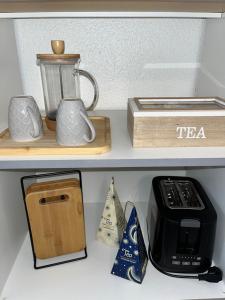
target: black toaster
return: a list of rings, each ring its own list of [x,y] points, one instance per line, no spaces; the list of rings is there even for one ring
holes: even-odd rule
[[[215,237],[217,216],[214,208],[205,192],[199,182],[194,179],[187,177],[178,177],[172,176],[170,177],[160,176],[153,179],[148,211],[147,221],[149,240],[149,255],[153,263],[157,267],[166,272],[183,273],[198,273],[206,271],[211,266]]]

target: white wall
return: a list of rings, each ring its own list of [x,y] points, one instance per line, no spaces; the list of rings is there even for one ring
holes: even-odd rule
[[[225,38],[224,40],[225,32],[225,18],[217,20],[206,20],[205,32],[203,36],[202,48],[200,58],[201,67],[199,73],[197,77],[196,86],[196,94],[199,96],[216,96],[225,97],[225,69],[224,65],[225,59]]]
[[[66,43],[66,53],[80,53],[82,61],[81,67],[91,72],[97,79],[100,89],[100,99],[97,108],[101,109],[126,108],[127,98],[134,96],[192,96],[194,91],[196,71],[198,66],[200,49],[205,20],[189,19],[109,19],[53,19],[15,20],[15,31],[25,93],[33,95],[42,109],[44,109],[40,71],[36,63],[36,53],[51,53],[50,44],[50,39],[64,39]],[[83,100],[91,96],[89,85],[83,83]]]
[[[152,179],[156,176],[185,176],[185,170],[173,170],[163,169],[159,170],[155,169],[151,170],[143,170],[131,169],[129,170],[110,170],[108,171],[104,170],[100,172],[88,171],[82,172],[83,191],[84,201],[92,203],[95,202],[105,202],[106,198],[105,197],[112,177],[114,177],[115,182],[115,186],[119,196],[121,202],[131,201],[134,202],[148,202],[150,194]]]

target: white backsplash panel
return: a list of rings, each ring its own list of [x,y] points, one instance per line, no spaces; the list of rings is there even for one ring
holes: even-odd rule
[[[90,19],[23,19],[14,21],[18,52],[24,89],[24,93],[34,96],[43,111],[44,105],[40,71],[36,63],[36,53],[51,53],[50,40],[55,39],[64,39],[66,44],[65,53],[81,53],[81,67],[94,75],[99,85],[100,95],[97,109],[126,109],[128,97],[141,96],[154,96],[190,96],[194,94],[196,74],[199,66],[199,57],[201,49],[201,43],[206,21],[198,19],[121,19],[114,18]],[[88,105],[92,96],[92,89],[85,79],[81,83],[82,98]]]

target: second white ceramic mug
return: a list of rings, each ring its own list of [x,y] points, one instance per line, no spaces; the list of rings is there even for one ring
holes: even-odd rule
[[[31,96],[15,96],[10,99],[8,114],[8,123],[10,135],[12,139],[18,142],[22,142],[33,141],[40,138],[43,134],[43,126],[40,112],[38,107],[33,97]]]
[[[73,99],[67,98],[69,99],[64,99],[60,102],[57,113],[56,122],[56,135],[57,143],[61,145],[68,146],[77,146],[84,145],[91,142],[95,139],[96,135],[95,129],[92,123],[89,119],[86,112],[82,99]]]

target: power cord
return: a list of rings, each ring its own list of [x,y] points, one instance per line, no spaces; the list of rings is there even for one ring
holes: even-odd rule
[[[223,275],[223,274],[222,270],[215,266],[213,266],[208,269],[207,273],[199,274],[198,275],[198,279],[201,280],[207,281],[209,282],[216,283],[220,281],[222,281]]]
[[[212,283],[216,283],[222,281],[223,275],[223,274],[222,270],[215,266],[209,268],[207,272],[206,273],[202,273],[195,275],[184,275],[176,274],[165,271],[158,266],[153,260],[150,252],[149,254],[149,258],[152,264],[157,270],[166,275],[171,277],[180,278],[193,279],[197,279],[203,281],[211,282]]]

